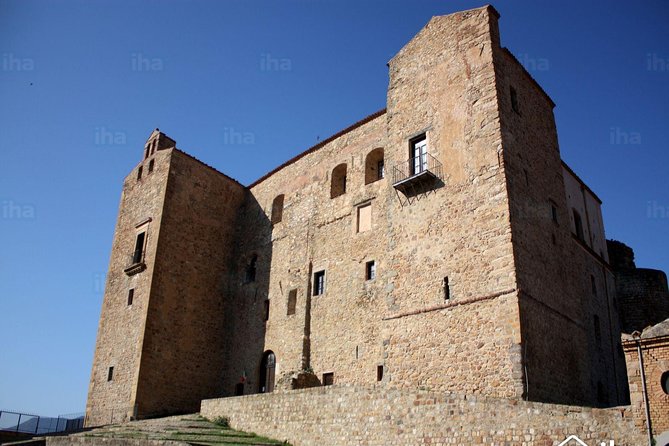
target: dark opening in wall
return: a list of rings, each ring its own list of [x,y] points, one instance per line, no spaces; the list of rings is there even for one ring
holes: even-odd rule
[[[510,87],[510,95],[511,103],[513,111],[517,113],[518,114],[520,114],[519,105],[518,100],[517,93],[514,87]]]
[[[376,277],[376,265],[375,261],[370,261],[366,263],[366,280],[374,280]]]
[[[596,281],[594,275],[590,275],[591,287],[592,294],[595,296],[597,295],[597,290]]]
[[[334,373],[330,372],[328,373],[324,373],[322,376],[322,385],[325,386],[333,385],[334,381]]]
[[[377,381],[379,381],[379,382],[383,380],[384,366],[382,365],[378,365],[377,368]]]
[[[279,195],[273,200],[271,214],[271,223],[276,224],[282,221],[282,217],[284,205],[284,194]]]
[[[133,253],[132,263],[135,264],[141,263],[143,261],[144,253],[144,249],[146,234],[145,232],[142,232],[138,234],[137,233],[135,247]]]
[[[376,148],[367,154],[365,162],[365,184],[369,184],[377,181],[383,179],[385,175],[384,166],[384,148]]]
[[[235,396],[240,396],[244,395],[244,383],[237,383],[235,387]]]
[[[264,320],[267,321],[269,320],[270,312],[270,300],[268,299],[266,299],[264,303],[264,312],[265,310]]]
[[[665,394],[669,395],[669,370],[662,373],[660,381],[661,387],[662,389]]]
[[[133,304],[134,296],[134,288],[133,288],[128,291],[127,304],[129,306],[131,306]]]
[[[114,368],[113,366],[112,366],[108,368],[108,372],[107,379],[108,382],[113,380]]]
[[[428,166],[428,156],[427,135],[424,133],[409,140],[410,159],[409,170],[411,175],[416,175],[427,170]]]
[[[551,211],[551,217],[552,221],[556,224],[558,224],[558,216],[557,205],[551,199],[550,203]]]
[[[246,283],[255,282],[256,278],[257,268],[257,263],[258,257],[255,253],[251,258],[250,262],[247,266],[245,274],[245,281]]]
[[[287,310],[287,315],[294,315],[296,312],[297,293],[297,289],[293,289],[291,290],[290,290],[288,295]]]
[[[153,172],[155,163],[155,161],[153,158],[149,163],[148,169],[149,173]]]
[[[314,273],[313,294],[315,296],[324,294],[325,290],[325,270]]]
[[[333,169],[331,177],[331,198],[335,198],[342,195],[346,193],[347,171],[347,164],[340,164]]]
[[[451,296],[450,289],[449,278],[447,275],[443,280],[444,299],[447,300],[449,300]]]
[[[573,215],[575,227],[575,234],[579,240],[584,241],[585,241],[584,236],[583,225],[581,217],[579,213],[576,209],[573,209]]]
[[[138,169],[137,176],[137,181],[141,180],[143,171],[143,167],[141,165]]]

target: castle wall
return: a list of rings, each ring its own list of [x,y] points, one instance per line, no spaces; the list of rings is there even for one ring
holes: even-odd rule
[[[516,268],[519,286],[526,399],[571,404],[613,405],[625,402],[625,370],[618,344],[618,320],[613,303],[614,289],[613,276],[605,260],[595,253],[590,246],[600,249],[604,239],[598,202],[583,192],[584,187],[569,175],[565,176],[558,146],[552,102],[507,49],[498,48],[495,52],[499,105],[501,110],[504,164],[507,175]],[[575,239],[572,206],[577,208],[582,217],[585,243]]]
[[[228,344],[227,311],[236,311],[225,306],[231,292],[229,279],[234,262],[235,228],[237,213],[247,193],[243,186],[182,152],[175,149],[165,152],[166,159],[156,161],[159,169],[164,162],[170,168],[164,172],[168,177],[149,304],[137,391],[138,413],[140,417],[185,411],[196,411],[201,399],[219,395],[227,349],[234,347]]]
[[[131,417],[135,410],[135,397],[145,324],[156,258],[156,250],[163,214],[162,205],[167,186],[167,176],[169,169],[169,154],[160,150],[154,157],[157,163],[154,173],[148,173],[148,160],[141,163],[125,178],[114,236],[99,325],[86,409],[87,425],[96,425],[120,421]],[[147,269],[129,277],[123,270],[132,263],[131,257],[135,248],[136,236],[140,231],[147,231],[144,263]],[[128,294],[130,289],[134,289],[132,305],[128,305]],[[112,379],[108,381],[109,367],[114,367]],[[142,179],[137,180],[139,167],[143,169]]]
[[[373,445],[462,444],[476,446],[505,444],[512,445],[555,445],[575,434],[587,444],[599,444],[642,445],[645,440],[640,431],[636,429],[629,408],[593,409],[581,407],[545,404],[477,396],[364,386],[332,386],[323,388],[298,390],[288,393],[279,393],[202,401],[201,414],[207,418],[228,417],[232,427],[289,442],[297,446],[321,445],[326,444],[334,446],[357,444]],[[574,439],[569,444],[578,444]]]

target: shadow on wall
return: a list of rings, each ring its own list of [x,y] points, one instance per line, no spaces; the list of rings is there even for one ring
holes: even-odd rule
[[[272,256],[272,223],[260,204],[250,191],[246,191],[243,207],[238,212],[235,251],[231,257],[230,276],[228,282],[227,299],[225,305],[225,324],[227,335],[225,366],[223,373],[221,396],[231,396],[249,394],[272,390],[265,381],[272,380],[274,376],[267,376],[273,369],[276,359],[270,352],[264,352],[266,325],[269,313],[269,290],[270,268]]]

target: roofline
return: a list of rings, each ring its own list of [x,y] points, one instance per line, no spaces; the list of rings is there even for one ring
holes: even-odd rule
[[[565,161],[561,159],[562,166],[572,175],[573,175],[576,180],[598,201],[600,205],[603,203],[602,201],[597,195],[579,176],[567,165]]]
[[[178,147],[173,147],[172,150],[183,155],[217,173],[221,175],[231,181],[237,184],[246,190],[246,186],[245,186],[235,179],[226,174],[207,164],[190,154],[184,151],[177,148]]]
[[[384,108],[366,117],[333,135],[292,158],[270,171],[246,187],[250,189],[284,168],[294,163],[307,155],[316,151],[332,141],[381,116],[386,113],[386,108]]]
[[[514,61],[521,67],[522,71],[534,86],[538,88],[539,92],[545,97],[553,109],[556,105],[552,99],[541,86],[533,77],[525,67],[515,56],[508,48],[502,46],[501,51],[511,57],[513,61]]]

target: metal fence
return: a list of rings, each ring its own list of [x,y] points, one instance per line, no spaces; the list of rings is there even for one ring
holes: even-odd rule
[[[66,414],[55,417],[44,417],[36,415],[10,411],[0,411],[0,431],[6,431],[31,434],[45,434],[61,432],[68,432],[82,429],[84,426],[85,413]]]

